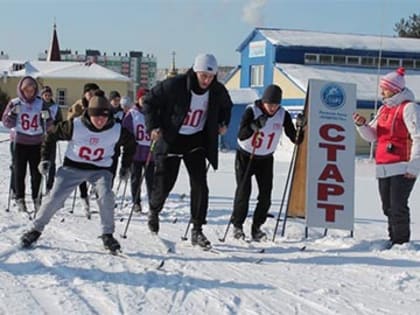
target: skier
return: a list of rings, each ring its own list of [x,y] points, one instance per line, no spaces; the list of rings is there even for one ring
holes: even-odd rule
[[[144,95],[149,91],[141,87],[137,92],[137,101],[127,114],[123,121],[123,126],[131,132],[133,133],[136,138],[137,142],[136,152],[133,158],[133,162],[131,166],[131,190],[133,205],[133,210],[136,212],[141,212],[141,184],[140,179],[144,170],[145,175],[147,190],[147,194],[150,200],[153,181],[154,168],[154,164],[153,160],[150,160],[146,169],[146,165],[148,158],[151,144],[150,135],[145,131],[146,129],[144,120],[143,103]]]
[[[67,119],[75,118],[81,116],[85,110],[88,106],[90,100],[95,94],[98,89],[99,91],[99,86],[95,83],[86,83],[83,88],[83,97],[75,102],[69,109],[68,112]],[[90,205],[89,201],[87,183],[83,181],[79,186],[81,200],[84,205],[84,208],[88,215],[90,215]]]
[[[19,211],[28,212],[25,200],[25,181],[27,164],[29,164],[31,179],[32,198],[35,206],[35,210],[38,210],[41,201],[38,196],[41,180],[41,175],[38,171],[37,166],[40,160],[40,155],[42,136],[46,130],[52,123],[48,109],[43,107],[43,101],[38,96],[38,85],[35,79],[29,76],[25,76],[19,82],[17,88],[17,93],[18,97],[11,100],[4,111],[2,119],[3,123],[6,128],[14,128],[15,133],[13,142],[14,150],[14,164],[13,162],[14,183],[16,202]]]
[[[266,238],[266,233],[261,230],[261,226],[265,223],[271,203],[271,199],[273,172],[273,155],[279,142],[283,128],[287,137],[293,142],[301,143],[303,139],[303,133],[299,133],[299,139],[296,138],[297,133],[292,121],[291,116],[287,110],[280,106],[282,98],[282,91],[280,87],[276,85],[269,85],[264,91],[262,98],[255,101],[254,104],[248,106],[243,114],[240,125],[238,135],[238,149],[236,150],[235,167],[235,173],[237,185],[234,201],[233,210],[231,221],[234,227],[233,233],[234,239],[245,239],[245,234],[243,230],[243,225],[247,216],[249,207],[249,200],[251,192],[251,179],[254,174],[259,190],[258,201],[253,216],[253,221],[251,229],[252,240],[259,241]],[[303,122],[303,116],[299,115],[297,119],[297,127],[302,126]]]
[[[208,203],[208,194],[206,162],[206,157],[215,170],[218,166],[218,135],[226,132],[230,117],[232,102],[226,88],[217,81],[217,60],[212,54],[200,54],[195,59],[193,67],[185,73],[165,80],[157,84],[145,97],[144,102],[147,131],[151,134],[152,141],[156,141],[155,150],[155,171],[151,196],[149,203],[149,212],[148,225],[151,232],[158,233],[159,229],[159,213],[162,209],[167,198],[175,183],[179,170],[181,158],[183,160],[188,172],[190,181],[191,209],[191,221],[193,225],[191,239],[192,245],[198,245],[205,248],[210,247],[210,242],[203,233],[202,227],[206,222]]]
[[[50,112],[53,120],[53,124],[55,125],[63,120],[62,112],[59,106],[54,102],[52,90],[49,86],[45,86],[41,91],[41,97],[44,103],[43,106],[47,108]],[[56,168],[56,164],[55,164],[57,148],[56,147],[51,150],[51,154],[50,158],[51,164],[50,171],[47,177],[46,190],[47,195],[51,189],[53,185],[55,176]]]
[[[408,204],[408,199],[413,188],[417,177],[420,171],[420,106],[414,102],[414,96],[411,90],[405,86],[405,70],[401,67],[381,78],[380,83],[381,94],[383,103],[374,119],[367,125],[366,118],[355,112],[353,117],[357,130],[364,140],[377,143],[375,155],[376,165],[376,177],[378,178],[379,190],[383,211],[388,220],[388,230],[390,241],[389,246],[410,242],[410,216]]]
[[[124,111],[121,105],[121,97],[119,92],[117,91],[111,91],[109,95],[109,100],[111,105],[112,113],[114,116],[114,118],[120,122],[123,120],[124,115]]]
[[[121,168],[126,169],[130,166],[135,147],[135,138],[118,123],[116,123],[111,113],[111,106],[108,100],[103,96],[103,92],[97,91],[98,96],[93,96],[89,102],[88,109],[79,117],[59,123],[49,131],[42,147],[42,160],[38,167],[42,174],[47,174],[51,163],[48,159],[51,150],[56,142],[60,140],[65,140],[69,141],[65,155],[63,166],[58,169],[55,184],[49,196],[45,197],[45,201],[40,210],[39,216],[33,223],[33,228],[24,234],[21,239],[23,247],[28,247],[39,238],[46,225],[57,211],[64,206],[64,202],[74,189],[84,181],[88,181],[95,185],[98,195],[98,202],[102,227],[102,239],[105,248],[113,252],[120,250],[120,244],[113,238],[114,226],[114,195],[112,191],[112,175],[110,168],[116,145],[122,145],[124,149]]]

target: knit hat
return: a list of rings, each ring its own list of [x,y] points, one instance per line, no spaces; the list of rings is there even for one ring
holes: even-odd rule
[[[282,99],[282,91],[280,87],[276,85],[269,85],[264,91],[262,98],[262,102],[264,103],[275,104],[280,104]]]
[[[196,72],[207,72],[212,74],[216,74],[218,69],[217,61],[215,57],[211,54],[201,54],[197,55],[194,62],[193,69]]]
[[[99,86],[95,83],[88,83],[84,85],[83,92],[84,93],[88,92],[92,90],[98,90],[99,88]]]
[[[121,102],[120,103],[122,107],[131,107],[132,103],[131,105],[131,99],[127,96],[125,96],[121,98]]]
[[[405,77],[404,79],[405,70],[402,66],[395,71],[387,74],[381,78],[379,86],[383,89],[386,89],[394,93],[398,93],[402,91],[405,87]]]
[[[149,91],[148,89],[144,88],[139,88],[137,91],[136,96],[136,100],[137,100],[148,93]]]
[[[52,94],[52,90],[51,87],[47,86],[45,86],[41,91],[41,95],[45,94],[43,93],[48,93]]]
[[[103,96],[94,96],[90,99],[88,107],[88,112],[89,116],[107,116],[109,115],[111,110],[111,106],[108,100]]]
[[[109,95],[109,100],[112,100],[116,98],[121,98],[120,93],[117,91],[111,91]]]

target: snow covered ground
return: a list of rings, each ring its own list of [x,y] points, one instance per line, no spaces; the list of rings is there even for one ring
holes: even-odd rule
[[[126,258],[112,256],[104,252],[99,238],[99,219],[96,213],[90,221],[86,219],[78,199],[74,214],[69,213],[72,202],[70,197],[64,209],[58,212],[46,229],[34,249],[17,252],[0,258],[0,314],[179,314],[419,314],[420,305],[420,184],[416,185],[411,198],[412,230],[412,242],[389,250],[379,250],[386,237],[386,222],[381,212],[373,164],[365,159],[358,159],[356,164],[355,231],[354,238],[350,238],[347,231],[331,231],[323,238],[323,230],[311,229],[308,240],[304,238],[304,221],[297,219],[288,220],[285,238],[278,235],[275,244],[270,241],[250,246],[233,241],[230,233],[225,243],[219,243],[218,238],[222,236],[232,208],[234,185],[233,152],[220,153],[220,168],[217,172],[209,171],[210,202],[207,227],[203,230],[219,253],[205,252],[191,247],[189,241],[181,241],[189,218],[189,196],[188,180],[184,168],[161,216],[161,236],[165,244],[174,248],[174,253],[165,254],[162,247],[148,232],[145,215],[135,215],[128,230],[128,239],[123,239],[118,235],[123,233],[130,208],[116,209],[116,234],[121,242]],[[29,226],[28,219],[17,213],[14,206],[6,213],[9,179],[9,142],[0,142],[0,151],[0,252],[9,249]],[[277,215],[289,164],[290,149],[276,155],[273,203],[270,213]],[[264,227],[271,240],[276,219],[269,219]],[[165,262],[161,269],[155,269],[163,258]],[[7,133],[0,132],[0,140],[7,138]],[[248,219],[245,232],[249,233],[250,223]],[[265,253],[256,253],[259,248],[265,248]],[[255,204],[255,188],[251,204]]]

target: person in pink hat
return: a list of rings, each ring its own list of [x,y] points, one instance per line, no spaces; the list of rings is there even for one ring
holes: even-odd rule
[[[395,71],[390,73],[381,78],[380,83],[381,95],[383,104],[380,108],[376,116],[371,122],[367,123],[366,118],[357,113],[352,116],[357,129],[362,138],[370,142],[376,142],[375,160],[376,164],[376,177],[378,178],[379,190],[383,211],[388,220],[388,231],[390,239],[389,246],[410,242],[410,214],[408,204],[408,200],[420,170],[420,106],[414,102],[414,93],[405,85],[405,68],[399,68]]]

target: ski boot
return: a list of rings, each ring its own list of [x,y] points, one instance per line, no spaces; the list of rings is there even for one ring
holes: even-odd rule
[[[114,238],[112,234],[104,234],[101,236],[104,246],[104,248],[108,250],[113,254],[116,254],[119,250],[120,252],[121,247],[118,241]]]
[[[140,203],[134,203],[133,206],[133,211],[137,213],[141,213],[142,212],[142,208]]]
[[[159,230],[159,213],[151,211],[149,211],[148,220],[148,225],[149,229],[152,233],[157,234]]]
[[[27,212],[27,209],[25,201],[23,198],[21,198],[16,200],[16,204],[18,208],[18,211],[21,212]]]
[[[241,240],[245,239],[245,232],[244,234],[242,226],[234,226],[233,233],[233,235],[234,239]]]
[[[42,233],[34,229],[31,230],[26,232],[22,235],[21,240],[21,244],[23,248],[29,248],[40,236],[41,234]]]
[[[201,228],[195,228],[192,230],[191,237],[191,242],[193,246],[199,245],[202,249],[206,250],[209,250],[211,247],[211,243],[206,237],[203,233]]]
[[[252,225],[251,232],[252,239],[257,242],[268,239],[266,233],[261,230],[260,227],[261,226]]]

